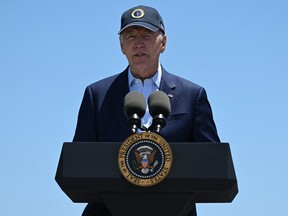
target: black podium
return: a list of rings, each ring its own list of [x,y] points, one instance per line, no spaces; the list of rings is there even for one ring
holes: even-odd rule
[[[179,216],[186,215],[192,207],[194,203],[215,203],[232,202],[238,191],[237,181],[230,150],[228,143],[169,143],[173,153],[173,162],[171,170],[167,177],[160,184],[150,187],[141,187],[133,185],[121,176],[118,166],[118,153],[121,143],[112,143],[101,142],[97,143],[65,143],[64,142],[56,174],[56,180],[60,187],[73,202],[87,203],[90,202],[104,202],[114,216],[151,216],[168,215]]]

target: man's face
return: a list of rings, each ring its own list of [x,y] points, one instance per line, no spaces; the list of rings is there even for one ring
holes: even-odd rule
[[[138,26],[132,26],[124,30],[120,37],[121,48],[124,55],[125,54],[128,60],[133,75],[137,78],[143,79],[152,77],[156,71],[158,67],[160,53],[164,52],[166,44],[166,35],[164,35],[160,32],[154,32],[142,27]]]

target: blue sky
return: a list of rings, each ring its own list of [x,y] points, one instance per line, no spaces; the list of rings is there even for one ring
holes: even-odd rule
[[[287,85],[288,63],[288,1],[284,0],[210,0],[196,1],[192,0],[174,1],[127,1],[94,1],[90,0],[80,1],[54,0],[46,1],[26,0],[0,0],[0,6],[0,138],[0,158],[1,178],[0,215],[71,215],[80,215],[85,205],[74,203],[63,193],[54,180],[62,143],[71,140],[74,133],[78,111],[85,87],[89,84],[107,76],[121,72],[127,65],[127,61],[120,51],[117,33],[119,29],[121,13],[130,7],[142,4],[156,7],[162,15],[165,23],[168,40],[167,48],[160,61],[167,70],[206,87],[221,140],[230,144],[239,185],[239,193],[231,204],[198,204],[198,215],[212,216],[273,215],[281,216],[287,215],[288,149],[287,127],[288,117]]]

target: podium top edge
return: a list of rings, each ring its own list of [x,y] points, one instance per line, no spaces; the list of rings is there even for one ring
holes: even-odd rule
[[[227,142],[168,142],[168,143],[173,145],[174,144],[185,144],[183,145],[187,144],[192,145],[190,144],[197,145],[210,145],[208,144],[212,145],[219,144],[229,145],[229,143]],[[83,142],[79,141],[81,142],[63,142],[63,144],[92,144],[92,143],[96,144],[100,143],[107,144],[120,144],[123,142],[99,142],[101,141],[97,142]]]

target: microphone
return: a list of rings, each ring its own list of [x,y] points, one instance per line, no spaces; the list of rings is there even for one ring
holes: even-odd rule
[[[148,99],[148,104],[150,115],[152,116],[153,120],[152,124],[149,128],[149,130],[151,129],[156,130],[157,133],[159,133],[161,129],[165,127],[166,123],[166,120],[170,114],[171,110],[170,102],[169,98],[166,93],[165,93],[162,91],[156,91],[152,93],[151,93]]]
[[[124,112],[127,119],[127,123],[130,128],[132,133],[136,133],[138,128],[141,128],[141,118],[145,115],[146,109],[146,101],[145,97],[142,93],[134,91],[131,91],[125,96],[124,101]]]

